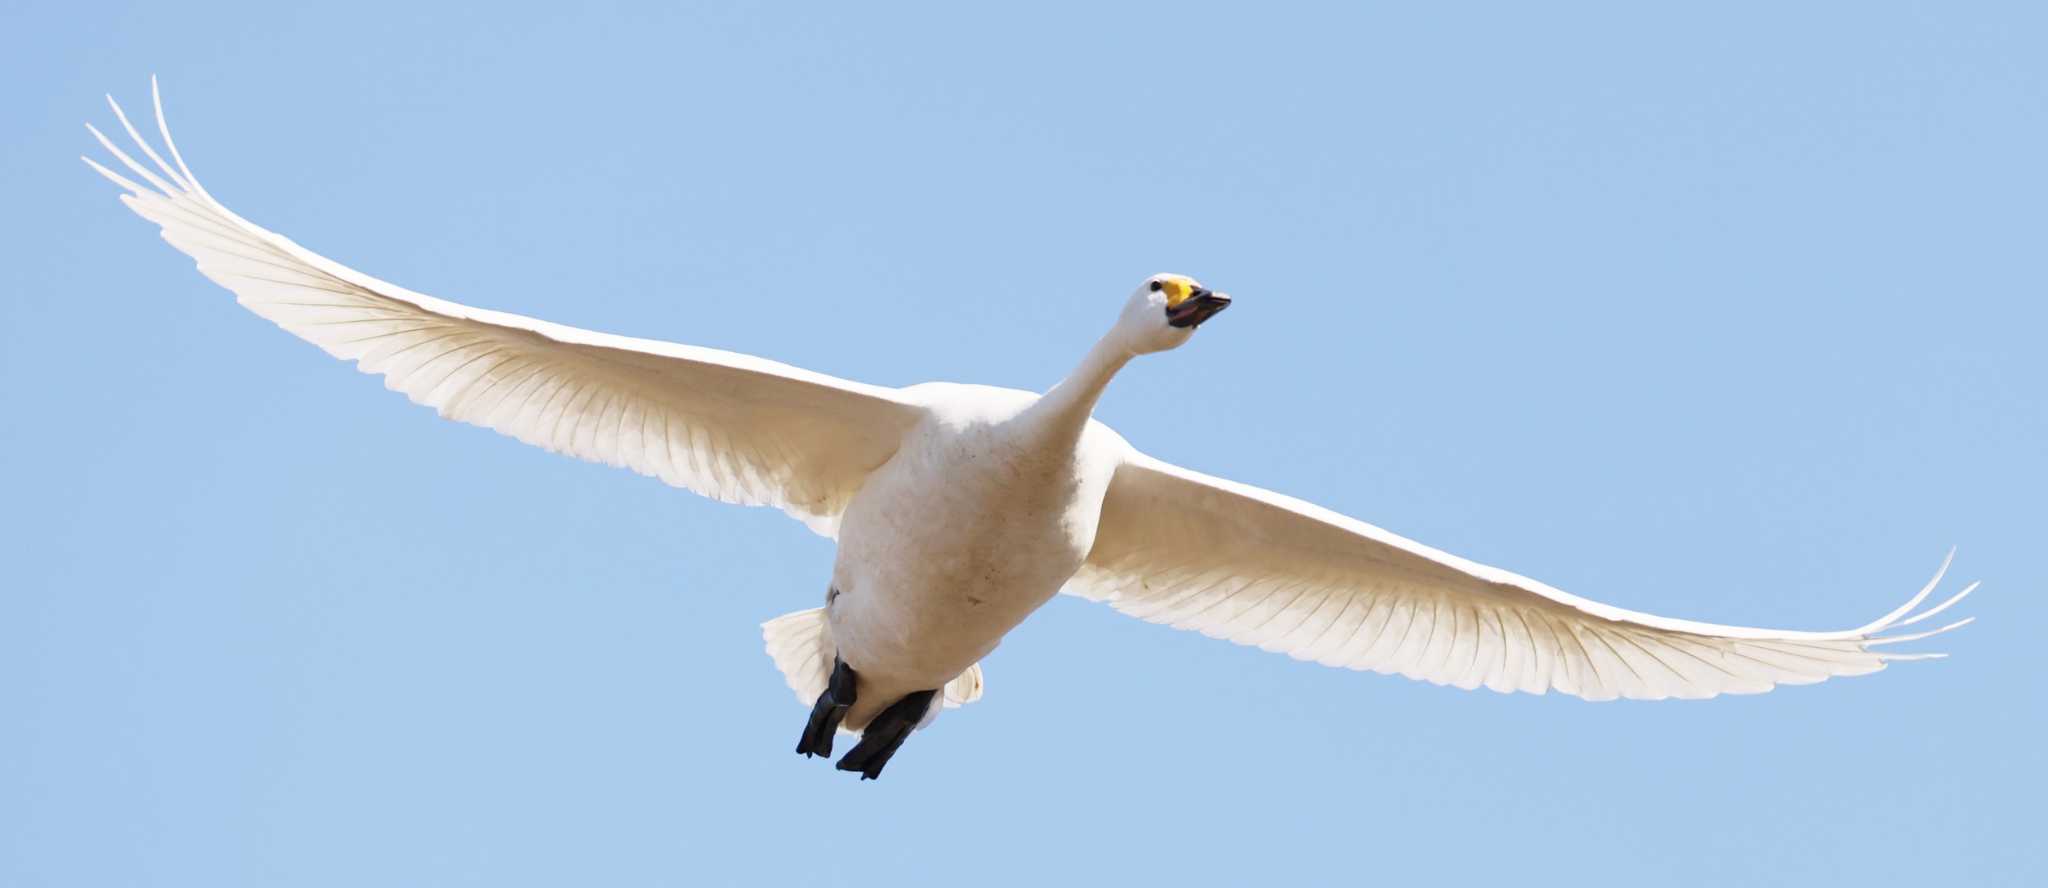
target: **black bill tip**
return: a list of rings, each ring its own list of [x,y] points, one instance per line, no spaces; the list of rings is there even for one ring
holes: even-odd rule
[[[1178,328],[1194,328],[1231,305],[1231,298],[1225,294],[1199,288],[1178,305],[1167,310],[1168,325]]]

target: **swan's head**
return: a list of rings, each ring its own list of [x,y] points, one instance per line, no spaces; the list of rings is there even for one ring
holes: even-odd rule
[[[1208,289],[1192,278],[1175,274],[1158,274],[1147,279],[1132,294],[1117,325],[1119,331],[1128,341],[1134,353],[1150,353],[1174,348],[1186,342],[1197,327],[1230,305],[1229,295]]]

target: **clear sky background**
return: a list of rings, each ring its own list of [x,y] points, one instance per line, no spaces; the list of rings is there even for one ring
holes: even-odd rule
[[[2038,4],[1349,5],[1348,11],[1265,4],[1255,13],[1161,6],[633,8],[588,5],[15,3],[0,6],[6,289],[1,295],[0,884],[15,886],[1382,884],[2043,884],[2045,528],[2048,25]],[[186,158],[230,207],[344,263],[438,296],[602,330],[751,352],[878,384],[954,379],[1042,389],[1066,372],[1145,274],[1180,270],[1239,297],[1186,349],[1132,365],[1098,412],[1138,446],[1188,466],[1305,497],[1447,550],[1616,604],[1686,618],[1816,630],[1863,624],[1917,590],[1953,543],[1978,623],[1938,641],[1954,658],[1757,697],[1643,704],[1469,692],[1323,668],[1142,623],[1080,600],[1055,600],[988,661],[989,695],[914,738],[881,782],[863,784],[789,752],[805,715],[759,647],[758,622],[819,601],[833,551],[799,525],[442,421],[237,307],[78,162],[108,90],[143,108],[157,72]]]

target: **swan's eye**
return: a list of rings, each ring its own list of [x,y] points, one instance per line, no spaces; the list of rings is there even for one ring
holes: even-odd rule
[[[1163,282],[1156,280],[1150,282],[1150,290],[1153,292],[1157,292],[1163,289]]]

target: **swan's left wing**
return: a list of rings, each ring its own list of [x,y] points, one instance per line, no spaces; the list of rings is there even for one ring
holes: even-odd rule
[[[1869,625],[1838,632],[1805,632],[1719,625],[1653,616],[1589,601],[1514,574],[1461,559],[1297,499],[1202,474],[1133,452],[1117,470],[1107,494],[1093,551],[1067,590],[1150,621],[1329,665],[1389,673],[1460,687],[1541,693],[1551,689],[1589,699],[1701,697],[1766,691],[1780,683],[1806,683],[1881,670],[1887,661],[1940,655],[1881,653],[1877,645],[1920,638],[1968,623],[1968,619],[1922,634],[1880,636],[1943,611],[1976,587],[1974,583],[1940,605],[1908,617],[1940,581],[1941,573],[1907,604]]]
[[[385,378],[386,385],[452,419],[489,428],[552,451],[631,469],[724,502],[777,506],[826,536],[834,535],[839,514],[870,471],[890,457],[924,410],[891,389],[857,383],[742,354],[593,332],[506,313],[478,309],[419,294],[335,263],[236,215],[206,192],[186,167],[163,124],[160,98],[156,108],[160,133],[177,167],[167,164],[114,105],[121,123],[156,169],[141,164],[94,129],[93,134],[143,185],[86,158],[88,164],[127,191],[120,200],[162,229],[163,238],[196,260],[200,272],[233,292],[243,306],[334,355]]]

